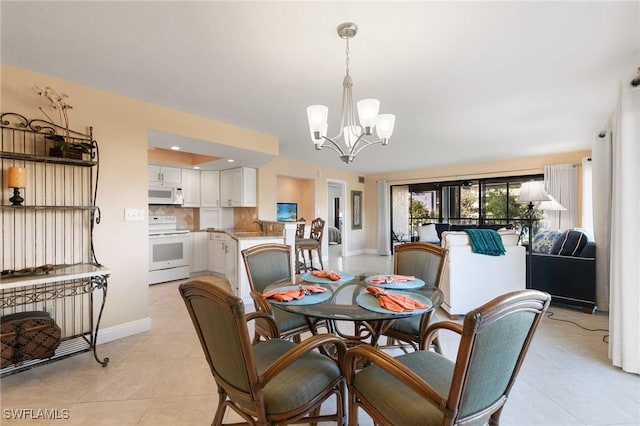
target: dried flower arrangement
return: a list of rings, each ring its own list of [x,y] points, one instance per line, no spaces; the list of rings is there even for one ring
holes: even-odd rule
[[[54,147],[49,155],[60,156],[58,153],[63,153],[66,151],[70,151],[76,154],[75,158],[81,158],[82,153],[89,153],[92,147],[90,143],[76,142],[72,142],[70,136],[69,119],[68,110],[74,108],[65,101],[69,96],[62,92],[58,92],[48,86],[44,90],[35,84],[32,89],[41,96],[45,98],[49,101],[49,106],[58,112],[59,118],[59,125],[53,120],[49,116],[41,106],[39,109],[51,123],[55,124],[64,130],[64,135],[55,134],[47,136],[47,139],[54,140]]]

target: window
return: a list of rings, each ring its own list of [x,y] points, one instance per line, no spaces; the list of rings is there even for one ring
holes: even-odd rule
[[[476,224],[514,224],[519,231],[527,224],[523,219],[528,206],[517,203],[521,183],[531,180],[543,180],[543,175],[523,176],[444,182],[438,182],[391,186],[391,219],[392,233],[399,241],[410,241],[412,236],[417,236],[418,227],[425,223]]]

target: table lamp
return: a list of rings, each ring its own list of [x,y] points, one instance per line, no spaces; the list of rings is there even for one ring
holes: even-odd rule
[[[534,203],[549,201],[552,199],[544,190],[543,181],[530,181],[522,183],[517,201],[519,203],[528,203],[527,222],[528,220],[528,246],[527,250],[528,262],[527,288],[530,288],[531,284],[531,273],[532,267],[531,263],[532,249],[532,231]]]
[[[20,196],[20,188],[25,188],[26,184],[26,169],[18,167],[9,167],[7,173],[7,185],[9,188],[13,188],[13,196],[9,200],[13,206],[21,206],[24,200],[22,196]]]
[[[553,196],[549,195],[550,199],[549,201],[541,201],[536,204],[536,209],[543,211],[542,219],[540,222],[540,227],[544,229],[549,229],[550,221],[547,212],[550,211],[558,212],[567,210],[563,205],[556,200]],[[559,216],[553,218],[559,220]]]

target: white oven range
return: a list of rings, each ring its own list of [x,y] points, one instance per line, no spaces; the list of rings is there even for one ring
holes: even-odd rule
[[[190,274],[190,240],[189,231],[185,230],[177,230],[177,221],[175,216],[157,216],[149,216],[149,284],[154,284],[163,282],[188,278]]]

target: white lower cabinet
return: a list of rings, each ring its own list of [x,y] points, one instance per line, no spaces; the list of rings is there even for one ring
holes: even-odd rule
[[[226,235],[222,233],[208,233],[209,237],[208,246],[208,270],[212,272],[223,274],[224,272],[224,263],[225,259],[224,246]]]
[[[192,241],[190,273],[205,271],[208,270],[208,232],[192,232],[191,235]]]
[[[284,237],[262,238],[243,238],[237,239],[230,236],[223,232],[208,232],[207,263],[207,268],[209,272],[224,275],[228,281],[232,290],[236,296],[242,299],[245,304],[253,304],[250,294],[250,290],[246,270],[242,256],[241,251],[245,249],[259,244],[270,243],[284,244]]]

